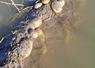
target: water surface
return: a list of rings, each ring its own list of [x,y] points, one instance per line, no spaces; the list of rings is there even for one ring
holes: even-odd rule
[[[73,37],[69,43],[68,44],[64,44],[63,42],[64,36],[63,38],[63,33],[61,33],[60,26],[57,26],[57,30],[56,28],[55,32],[51,32],[51,33],[48,38],[47,45],[48,51],[46,55],[44,55],[39,63],[39,68],[95,68],[95,52],[94,54],[95,50],[95,18],[94,20],[95,16],[95,10],[94,6],[95,0],[86,0],[85,10],[82,17],[84,18],[80,19],[83,21],[80,24],[80,25],[76,31],[74,31],[73,36]],[[2,5],[0,5],[0,30],[4,29],[0,33],[0,34],[5,33],[7,33],[4,31],[10,28],[5,26],[10,23],[7,22],[7,21],[16,11],[16,9],[10,6]],[[9,1],[7,0],[2,0],[5,1]],[[29,68],[31,68],[30,65]],[[51,30],[53,30],[52,28]],[[15,10],[12,10],[13,9]]]
[[[66,46],[63,42],[62,34],[58,33],[57,37],[58,35],[58,37],[55,38],[54,36],[56,35],[54,33],[53,37],[49,40],[48,41],[49,43],[48,44],[49,46],[48,47],[49,51],[48,52],[45,56],[41,61],[41,63],[40,68],[95,68],[95,52],[94,54],[95,50],[95,18],[94,20],[95,16],[95,7],[94,9],[95,3],[94,5],[95,1],[95,0],[85,0],[87,1],[83,1],[85,2],[84,11],[84,12],[81,19],[82,22],[80,22],[80,26],[78,28],[74,33],[73,31],[73,38]]]

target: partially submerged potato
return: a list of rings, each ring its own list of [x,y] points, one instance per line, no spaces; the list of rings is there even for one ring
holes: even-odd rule
[[[21,46],[20,44],[19,50],[20,54],[23,58],[24,59],[28,57],[30,55],[33,48],[33,40],[27,40],[29,39],[22,41]]]
[[[35,5],[35,9],[37,9],[41,7],[42,5],[42,3],[36,3]]]
[[[33,29],[37,28],[42,25],[42,18],[38,17],[36,18],[35,18],[30,22],[32,23],[27,26],[30,27]]]
[[[43,4],[47,4],[51,1],[49,0],[42,0],[42,1]]]
[[[63,0],[54,0],[51,5],[52,10],[56,13],[57,13],[61,12],[64,5],[65,5],[65,1]]]
[[[22,42],[21,46],[23,46],[19,49],[21,50],[20,53],[21,51],[21,56],[23,56],[23,59],[26,58],[30,55],[33,48],[33,39],[35,39],[39,37],[42,42],[46,41],[44,40],[45,38],[45,36],[42,30],[41,29],[37,29],[33,31],[31,35],[31,38],[34,38],[30,40],[30,38],[28,41],[28,39]],[[23,53],[27,52],[26,53],[26,54]],[[25,48],[24,49],[24,47],[25,47]]]
[[[37,37],[41,38],[39,39],[44,42],[45,40],[45,36],[42,30],[41,29],[37,29],[35,30],[34,30],[32,34],[32,38],[36,39]]]

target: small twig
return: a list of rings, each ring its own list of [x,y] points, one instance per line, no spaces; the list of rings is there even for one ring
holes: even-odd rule
[[[15,4],[13,0],[10,0],[14,6],[18,11],[20,14],[20,10],[19,9]]]
[[[0,40],[0,43],[3,43],[1,42],[5,39],[4,38],[3,36]]]
[[[12,3],[4,2],[5,1],[0,1],[0,3],[8,5],[14,5]],[[17,6],[25,6],[22,4],[14,4]]]

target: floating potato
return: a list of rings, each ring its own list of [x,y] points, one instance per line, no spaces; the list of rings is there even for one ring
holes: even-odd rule
[[[36,3],[35,5],[35,9],[37,9],[41,7],[42,5],[42,3]]]
[[[49,0],[42,0],[42,1],[43,4],[47,4],[51,1]]]
[[[65,1],[63,0],[57,0],[59,1],[55,0],[54,0],[51,5],[52,9],[55,13],[57,13],[61,12],[64,5],[65,5]]]

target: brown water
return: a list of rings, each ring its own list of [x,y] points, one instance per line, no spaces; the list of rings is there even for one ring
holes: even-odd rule
[[[84,10],[85,8],[85,10],[82,17],[84,18],[80,19],[83,21],[81,23],[80,21],[80,26],[78,26],[77,30],[73,31],[73,34],[72,39],[70,39],[69,43],[65,44],[63,42],[64,37],[61,29],[59,25],[56,26],[57,29],[53,29],[53,28],[50,30],[56,30],[49,33],[47,40],[48,40],[47,43],[48,53],[43,56],[42,57],[39,63],[39,68],[95,68],[95,52],[94,54],[95,50],[95,41],[94,43],[95,39],[95,18],[94,20],[95,16],[95,10],[94,6],[95,0],[86,0],[86,4]],[[0,6],[0,27],[4,27],[6,24],[5,20],[3,19],[9,19],[6,17],[10,16],[11,11],[14,15],[15,10],[14,12],[9,10],[10,9],[6,10],[6,8],[11,8],[7,6],[4,7]]]
[[[71,41],[70,40],[68,44],[64,44],[63,41],[62,34],[60,33],[59,32],[56,36],[54,32],[54,35],[51,36],[54,36],[47,41],[49,42],[48,45],[49,45],[48,48],[49,49],[47,54],[41,59],[40,68],[95,68],[95,52],[94,54],[95,50],[95,18],[94,20],[95,16],[95,10],[94,6],[95,0],[86,0],[85,4],[86,3],[84,10],[85,8],[85,10],[82,17],[84,18],[80,19],[83,21],[80,24],[80,25],[76,31],[74,31],[72,40]]]

